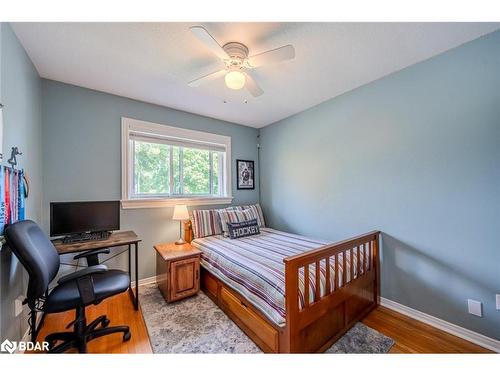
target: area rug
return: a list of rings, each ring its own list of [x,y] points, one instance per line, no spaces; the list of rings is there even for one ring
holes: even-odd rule
[[[244,332],[233,322],[202,292],[193,297],[178,302],[167,304],[155,284],[142,286],[140,293],[140,303],[154,353],[263,353]],[[394,344],[393,340],[361,323],[357,324],[328,349],[325,353],[387,353]]]

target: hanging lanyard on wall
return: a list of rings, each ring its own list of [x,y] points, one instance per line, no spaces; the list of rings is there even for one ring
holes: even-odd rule
[[[29,190],[28,180],[25,176],[24,170],[20,170],[4,166],[0,166],[0,235],[2,235],[6,225],[25,219],[25,199],[27,198]]]

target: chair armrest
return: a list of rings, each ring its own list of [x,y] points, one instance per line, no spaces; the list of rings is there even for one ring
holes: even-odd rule
[[[91,266],[80,270],[61,277],[58,281],[58,284],[63,284],[69,281],[75,280],[91,274],[103,273],[107,271],[108,270],[107,266],[103,265],[97,265],[95,266]]]
[[[76,255],[73,259],[75,260],[86,257],[85,258],[96,255],[101,254],[108,254],[110,253],[110,249],[106,248],[107,249],[100,249],[92,250]]]

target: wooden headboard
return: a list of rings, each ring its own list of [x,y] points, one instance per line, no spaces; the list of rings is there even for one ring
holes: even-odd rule
[[[194,239],[194,236],[192,228],[192,224],[190,220],[186,220],[184,223],[184,240],[189,243]]]

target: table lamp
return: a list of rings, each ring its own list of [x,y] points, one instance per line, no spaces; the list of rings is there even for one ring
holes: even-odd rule
[[[182,237],[182,221],[184,220],[188,220],[189,218],[189,214],[186,205],[175,205],[172,219],[174,220],[178,220],[179,222],[180,233],[180,238],[174,243],[177,245],[182,245],[186,243],[186,242]]]

